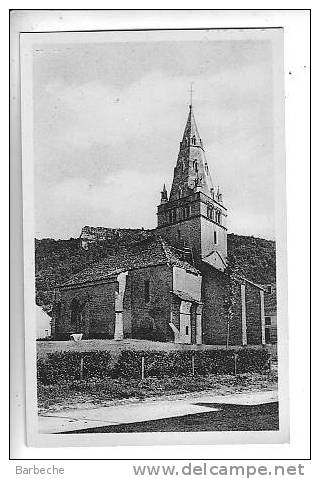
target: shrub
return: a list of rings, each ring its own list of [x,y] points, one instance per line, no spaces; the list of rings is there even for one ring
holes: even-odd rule
[[[143,355],[145,359],[145,377],[160,377],[187,376],[192,374],[192,356],[194,356],[194,362],[195,374],[199,375],[216,374],[234,374],[235,361],[234,357],[237,353],[237,373],[254,372],[263,372],[268,362],[269,354],[266,349],[249,349],[227,350],[222,349],[199,351],[138,351],[126,350],[122,351],[113,370],[113,376],[118,377],[137,378],[141,377],[141,359]]]
[[[82,353],[74,351],[68,351],[66,352],[56,352],[49,354],[45,359],[41,358],[37,360],[37,373],[38,381],[43,384],[54,384],[61,381],[70,381],[80,379],[81,357],[83,360],[83,378],[102,378],[111,374],[111,354],[107,351],[95,351]]]
[[[145,351],[123,350],[114,365],[109,351],[98,351],[82,353],[70,351],[66,352],[57,352],[49,354],[46,359],[38,359],[37,365],[38,377],[39,382],[46,385],[64,381],[80,380],[80,366],[81,356],[83,360],[83,379],[101,378],[110,377],[116,378],[141,379],[142,356],[145,358],[145,377],[164,378],[190,376],[192,372],[192,355],[194,359],[194,375],[205,376],[209,374],[222,375],[235,374],[235,353],[237,357],[237,373],[241,374],[245,373],[264,372],[268,365],[269,355],[268,350],[261,348],[254,349],[248,348],[246,349],[228,350],[222,349],[198,351]]]

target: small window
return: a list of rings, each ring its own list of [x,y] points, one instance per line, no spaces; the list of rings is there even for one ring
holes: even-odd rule
[[[268,344],[272,343],[271,342],[271,333],[270,328],[265,328],[265,342]]]
[[[176,221],[176,211],[177,210],[173,209],[169,211],[169,222],[172,223]]]
[[[186,333],[185,333],[187,337],[189,334],[189,326],[186,326]]]
[[[145,303],[149,303],[150,301],[150,282],[149,280],[145,280],[144,283],[144,289]]]
[[[190,205],[187,206],[182,208],[182,219],[187,219],[190,215]]]
[[[198,165],[197,161],[194,161],[193,163],[193,167],[196,172],[198,172]]]
[[[216,246],[217,242],[217,233],[218,232],[214,231],[214,243]]]
[[[265,317],[265,324],[266,326],[270,326],[271,324],[271,317]]]
[[[267,285],[265,291],[267,294],[271,294],[272,292],[272,285]]]
[[[174,208],[172,211],[172,221],[175,222],[176,220],[176,211]]]
[[[80,305],[77,299],[73,299],[70,306],[71,314],[71,325],[74,326],[79,322],[80,318]]]

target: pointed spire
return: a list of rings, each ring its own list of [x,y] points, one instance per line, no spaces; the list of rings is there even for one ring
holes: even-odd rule
[[[170,200],[185,197],[199,190],[211,198],[212,190],[213,187],[208,165],[205,156],[203,144],[198,130],[193,111],[193,105],[190,103],[188,116],[181,143],[172,186],[170,194]],[[192,87],[191,89],[190,102],[192,101]]]
[[[163,188],[163,189],[161,193],[161,204],[166,203],[168,201],[168,197],[166,187],[164,183]]]
[[[220,190],[220,188],[218,185],[217,194],[217,198],[216,198],[219,203],[220,203],[224,202],[222,200],[222,194]]]
[[[191,103],[189,106],[189,112],[181,143],[181,147],[184,148],[191,146],[197,146],[203,149],[203,145],[199,133],[195,119],[193,111],[193,107]]]

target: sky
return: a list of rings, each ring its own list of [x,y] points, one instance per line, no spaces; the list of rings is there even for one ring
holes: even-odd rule
[[[62,239],[79,236],[83,225],[128,228],[154,228],[156,224],[156,208],[160,201],[160,192],[164,183],[170,189],[179,148],[188,113],[190,81],[194,83],[193,104],[195,117],[204,145],[213,183],[223,191],[224,204],[228,209],[228,232],[274,239],[273,134],[272,50],[269,40],[185,41],[182,34],[181,41],[80,43],[34,45],[33,54],[33,71],[36,237]]]

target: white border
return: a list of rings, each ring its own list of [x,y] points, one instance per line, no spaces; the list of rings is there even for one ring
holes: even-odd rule
[[[275,18],[279,21],[279,17],[278,13],[272,12],[262,12],[258,15],[256,11],[251,14],[251,18],[249,12],[218,12],[198,12],[195,16],[195,11],[191,12],[166,12],[162,11],[159,16],[159,12],[138,12],[141,13],[140,17],[145,17],[147,13],[148,21],[148,26],[150,27],[154,25],[154,15],[158,13],[156,20],[158,27],[159,23],[163,24],[164,17],[167,17],[167,20],[173,29],[172,21],[174,17],[175,22],[174,27],[184,28],[194,26],[198,27],[202,25],[204,20],[203,13],[205,13],[205,20],[206,18],[205,26],[208,26],[208,22],[210,17],[211,26],[221,26],[221,24],[226,27],[231,25],[232,26],[238,25],[245,20],[245,27],[250,25],[254,26],[261,25],[261,22],[268,25],[268,26],[275,25]],[[284,450],[288,453],[290,449],[292,453],[294,449],[291,442],[291,445],[285,445],[277,446],[276,451],[273,446],[263,446],[263,448],[258,446],[251,446],[249,456],[252,457],[286,457]],[[291,24],[292,31],[297,35],[298,30],[293,27],[293,23],[298,24],[300,28],[299,32],[301,33],[301,27],[304,33],[308,28],[306,16],[298,12],[289,13],[287,11],[286,14],[282,13],[281,22],[276,25],[288,23],[288,15],[292,15],[289,20],[294,20]],[[243,457],[244,451],[242,447],[237,446],[237,450],[231,447],[223,447],[217,446],[219,450],[216,451],[219,457]],[[104,14],[100,12],[94,12],[99,14],[98,24],[101,25],[101,20],[104,20],[104,28],[108,28],[107,23],[110,29],[110,23],[108,23],[111,19],[112,28],[116,28],[115,23],[115,16],[120,17],[122,16],[122,22],[119,23],[123,26],[123,17],[125,16],[125,12],[112,12],[108,19],[106,19]],[[307,36],[302,38],[302,43],[300,37],[300,55],[303,55],[302,62],[308,66],[308,40]],[[300,447],[300,452],[297,454],[293,453],[292,457],[308,456],[307,440],[303,445],[305,447]],[[195,449],[196,447],[201,454],[199,457],[211,456],[205,453],[205,449],[202,445],[200,452],[197,446],[192,446],[192,452],[191,457],[198,457],[195,453]],[[308,437],[307,427],[300,429],[299,435],[304,437],[305,441]],[[37,457],[50,457],[48,454],[50,450],[46,451],[46,454],[42,454],[43,449],[41,450],[37,450]],[[306,357],[308,358],[307,354],[308,348],[308,340],[303,342],[306,338],[305,336],[302,340]],[[298,53],[295,58],[295,63],[301,68],[301,58]],[[159,449],[152,448],[153,450],[150,456],[155,457],[159,454]],[[164,457],[162,456],[171,457],[164,450],[164,448],[161,448],[161,453],[159,457]],[[62,451],[60,451],[59,449],[59,457],[70,457],[70,449],[66,456]],[[91,455],[92,449],[87,449],[86,454],[87,458]],[[126,454],[125,457],[137,457],[136,451],[134,454]],[[43,21],[39,23],[37,29],[43,29]],[[308,370],[308,361],[302,362],[306,367],[305,371]],[[86,16],[86,27],[90,28],[88,20],[88,16]],[[118,455],[114,449],[112,455],[113,457],[117,457]],[[186,447],[184,447],[184,452],[183,457],[190,455],[186,453]],[[57,457],[57,450],[56,450],[51,457]],[[84,18],[81,11],[79,15],[81,25],[81,17]],[[132,17],[130,17],[129,22],[132,28]],[[140,457],[147,457],[145,451]],[[304,426],[308,426],[304,416]],[[279,182],[279,187],[282,188],[283,183]],[[306,434],[300,434],[304,428]],[[61,15],[61,13],[54,12],[54,15]],[[306,374],[304,377],[300,377],[302,380],[307,378]],[[35,457],[35,453],[28,456],[31,457]],[[282,200],[284,196],[284,191],[282,191]],[[78,457],[84,455],[81,452]],[[259,15],[259,21],[256,20]],[[307,404],[305,400],[303,404]],[[160,17],[162,17],[160,22],[159,21]],[[290,91],[287,87],[287,92]],[[301,441],[299,446],[302,446]],[[308,89],[308,85],[304,84],[307,87]],[[140,22],[141,22],[141,18],[139,18]],[[141,23],[138,25],[141,27]],[[288,120],[287,122],[287,128],[288,126]],[[304,395],[304,396],[306,400],[306,395]],[[287,36],[288,29],[286,33]]]
[[[286,224],[285,191],[284,125],[283,60],[282,54],[283,44],[283,31],[279,29],[257,30],[218,30],[113,32],[43,34],[24,33],[20,35],[21,79],[21,95],[23,188],[25,296],[26,364],[27,431],[28,444],[33,446],[84,445],[90,446],[97,445],[136,444],[152,445],[157,444],[182,444],[275,443],[288,442],[288,397],[287,382],[288,372],[287,349],[287,330]],[[36,379],[35,316],[34,265],[34,190],[33,181],[34,175],[33,166],[33,66],[32,57],[34,45],[49,43],[51,44],[116,42],[191,41],[231,40],[258,39],[270,41],[272,46],[274,90],[273,102],[274,118],[274,172],[277,252],[278,296],[278,343],[280,430],[275,432],[260,431],[256,432],[222,432],[138,434],[100,434],[50,435],[38,434],[37,412]]]

